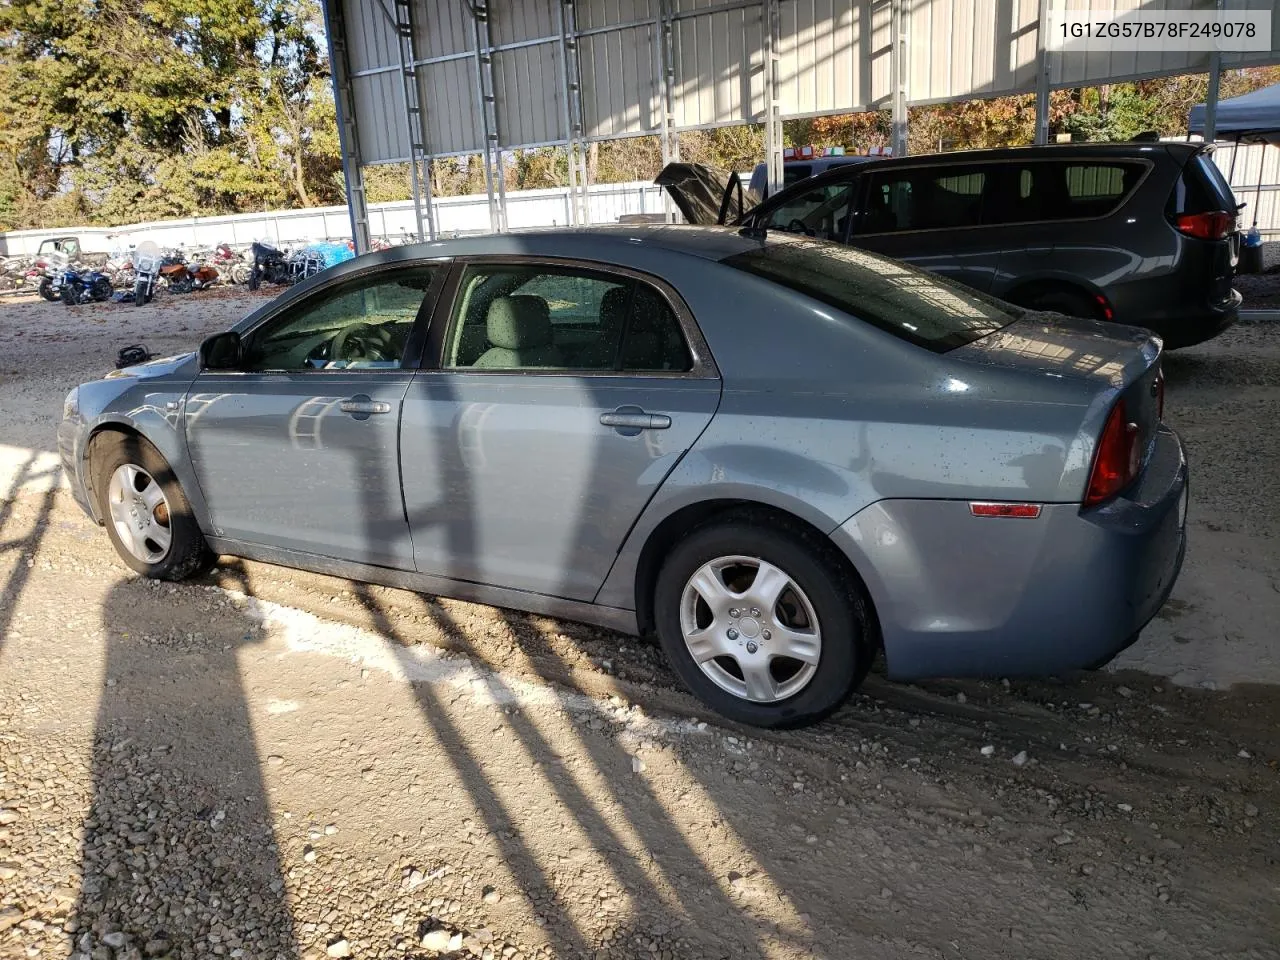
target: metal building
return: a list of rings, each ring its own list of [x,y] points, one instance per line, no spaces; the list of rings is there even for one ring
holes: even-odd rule
[[[781,177],[782,120],[887,108],[892,109],[895,153],[905,152],[907,107],[1036,91],[1038,107],[1037,141],[1047,139],[1049,90],[1198,71],[1211,73],[1211,95],[1220,69],[1280,61],[1280,16],[1274,16],[1269,53],[1103,53],[1084,42],[1052,54],[1045,43],[1050,5],[1109,15],[1125,10],[1216,9],[1212,0],[324,0],[353,231],[359,249],[368,248],[368,225],[361,166],[408,161],[421,234],[435,236],[428,169],[431,158],[474,153],[483,155],[492,228],[505,230],[502,152],[523,147],[558,146],[567,150],[574,222],[585,222],[586,146],[592,141],[646,135],[660,136],[664,161],[679,158],[678,131],[746,123],[764,124],[771,181]],[[1228,0],[1231,7],[1274,11],[1277,0]]]

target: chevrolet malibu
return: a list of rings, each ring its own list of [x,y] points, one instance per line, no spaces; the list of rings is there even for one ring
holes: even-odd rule
[[[80,386],[66,398],[58,445],[75,496],[135,572],[167,581],[196,576],[224,554],[590,623],[633,634],[656,634],[676,674],[705,703],[735,721],[773,727],[812,723],[840,706],[882,650],[890,678],[1039,675],[1100,665],[1130,643],[1168,597],[1184,556],[1187,468],[1180,439],[1162,423],[1161,341],[1146,331],[1025,311],[884,257],[795,235],[690,227],[629,227],[508,235],[407,246],[346,262],[294,288],[188,355],[142,363]]]

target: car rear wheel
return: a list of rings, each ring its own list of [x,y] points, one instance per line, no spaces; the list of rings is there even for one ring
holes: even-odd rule
[[[659,573],[654,596],[654,613],[660,641],[675,671],[696,696],[730,720],[761,727],[794,727],[816,722],[837,709],[867,674],[874,649],[874,624],[859,586],[846,576],[823,543],[800,532],[745,518],[703,526],[674,547]]]
[[[175,581],[186,579],[208,569],[216,558],[209,549],[182,490],[169,465],[153,445],[140,437],[117,434],[108,434],[96,442],[92,452],[96,493],[110,539],[121,559],[136,572],[153,579]]]

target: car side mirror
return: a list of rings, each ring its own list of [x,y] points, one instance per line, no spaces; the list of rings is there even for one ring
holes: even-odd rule
[[[236,332],[223,332],[207,338],[201,345],[199,352],[200,369],[207,371],[231,371],[240,369],[242,355],[242,346],[240,334]]]

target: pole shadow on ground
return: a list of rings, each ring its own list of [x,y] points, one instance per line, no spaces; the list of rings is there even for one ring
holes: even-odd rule
[[[241,647],[258,642],[257,624],[229,607],[165,600],[170,586],[132,578],[114,584],[101,608],[106,647],[105,670],[93,746],[93,798],[82,841],[82,889],[73,917],[79,928],[70,937],[73,958],[108,956],[101,948],[112,947],[116,958],[222,956],[287,960],[298,956],[274,831],[237,658]]]

